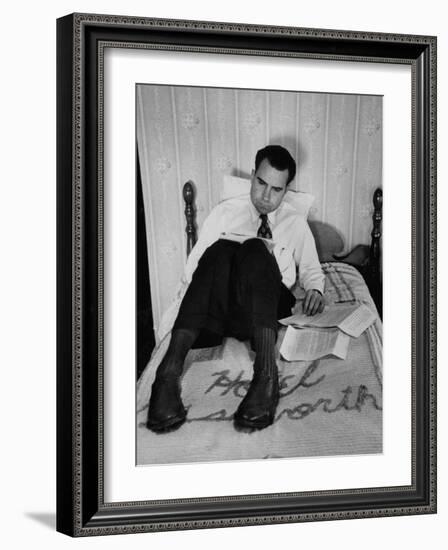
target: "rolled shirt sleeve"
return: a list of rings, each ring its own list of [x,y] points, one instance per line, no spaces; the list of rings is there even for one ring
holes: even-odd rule
[[[299,282],[302,287],[306,291],[314,289],[319,291],[322,295],[324,292],[324,287],[325,279],[318,256],[313,235],[306,220],[301,223],[301,233],[303,238],[295,250],[294,259],[298,266]]]

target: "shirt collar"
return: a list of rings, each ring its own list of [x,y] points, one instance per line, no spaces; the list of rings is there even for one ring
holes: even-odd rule
[[[249,196],[249,206],[251,219],[254,223],[259,220],[260,216],[260,214],[253,204]],[[278,210],[281,208],[283,201],[282,202],[277,209],[269,213],[268,214],[268,220],[271,225],[275,224],[275,222]]]

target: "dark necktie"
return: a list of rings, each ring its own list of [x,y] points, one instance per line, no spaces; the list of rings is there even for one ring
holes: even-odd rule
[[[261,237],[267,239],[272,239],[272,234],[269,226],[267,214],[260,214],[261,224],[259,228],[257,233],[257,237]]]

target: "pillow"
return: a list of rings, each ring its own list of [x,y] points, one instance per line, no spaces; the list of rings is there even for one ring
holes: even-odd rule
[[[250,179],[227,175],[224,175],[220,198],[221,202],[230,198],[234,198],[247,195],[250,193],[251,182]],[[309,212],[311,206],[314,201],[314,196],[308,193],[288,190],[285,195],[283,201],[289,204],[301,215],[307,219]]]

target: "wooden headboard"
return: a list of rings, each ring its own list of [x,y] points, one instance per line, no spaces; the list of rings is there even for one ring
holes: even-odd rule
[[[340,255],[345,246],[343,237],[337,229],[326,223],[313,220],[307,220],[314,237],[320,262],[338,261],[347,263],[357,268],[363,276],[368,286],[380,314],[382,314],[382,287],[381,264],[381,245],[382,199],[382,190],[377,187],[372,198],[374,208],[372,218],[371,243],[368,245],[358,244],[347,254]],[[185,203],[186,229],[187,239],[187,256],[197,241],[194,201],[194,185],[192,181],[187,181],[183,188],[183,196]]]

